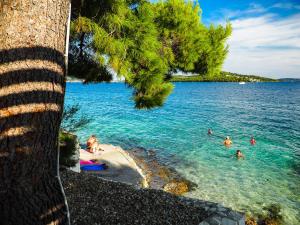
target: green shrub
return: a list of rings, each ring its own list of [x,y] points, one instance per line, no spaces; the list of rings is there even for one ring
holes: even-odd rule
[[[59,135],[60,157],[59,162],[60,160],[60,166],[63,167],[72,167],[76,165],[77,161],[78,160],[73,157],[76,155],[77,145],[77,138],[73,133],[86,126],[91,120],[88,118],[81,116],[78,115],[80,110],[80,108],[78,104],[70,106],[65,106],[63,114],[61,127]]]
[[[68,167],[72,167],[76,165],[77,161],[72,157],[77,154],[76,153],[77,137],[74,135],[70,133],[63,131],[61,131],[59,135],[60,156],[60,166]]]
[[[79,110],[80,112],[80,106],[77,104],[69,106],[68,105],[64,106],[64,109],[62,119],[61,129],[70,132],[75,132],[83,128],[89,123],[90,123],[91,119],[86,117],[86,116],[80,115]]]

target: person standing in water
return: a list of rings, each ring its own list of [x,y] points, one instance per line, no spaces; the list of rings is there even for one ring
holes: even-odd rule
[[[253,145],[257,144],[256,143],[256,141],[253,136],[252,136],[250,140],[250,144]]]
[[[231,141],[229,136],[227,136],[224,141],[224,145],[227,147],[229,147],[232,143],[232,141]]]
[[[213,133],[211,129],[208,129],[208,135],[212,135]]]

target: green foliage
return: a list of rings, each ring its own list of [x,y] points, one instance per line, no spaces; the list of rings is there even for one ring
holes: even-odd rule
[[[71,106],[66,106],[65,105],[63,114],[62,119],[61,129],[68,132],[75,132],[79,129],[87,125],[91,120],[88,118],[81,116],[82,117],[78,117],[78,113],[80,109],[79,105],[73,105]]]
[[[73,157],[76,153],[77,147],[77,137],[71,132],[75,132],[79,129],[87,125],[90,121],[90,119],[82,116],[80,117],[79,118],[78,113],[80,109],[79,105],[74,105],[70,106],[65,106],[63,114],[62,119],[61,129],[59,135],[60,157],[60,164],[61,166],[70,167],[75,166],[77,162]]]
[[[176,70],[201,72],[209,75],[218,74],[228,51],[225,42],[231,31],[231,25],[206,28],[201,22],[201,10],[198,4],[181,0],[169,0],[157,3],[153,3],[143,0],[120,0],[110,1],[86,0],[78,3],[72,13],[71,36],[69,55],[69,73],[79,78],[84,78],[86,82],[92,82],[111,81],[114,72],[119,76],[124,77],[128,86],[133,88],[133,97],[136,108],[150,108],[163,105],[164,101],[171,92],[174,86],[168,80]]]
[[[232,28],[229,22],[226,27],[218,26],[211,25],[207,31],[206,36],[206,46],[199,52],[200,56],[198,60],[195,64],[195,68],[193,72],[203,74],[208,78],[212,79],[211,78],[219,76],[222,69],[222,66],[226,57],[228,53],[228,46],[226,46],[226,41],[231,34]]]
[[[187,2],[183,0],[166,0],[168,1],[161,2],[155,5],[156,17],[155,21],[157,24],[160,35],[159,39],[163,44],[162,53],[169,66],[170,73],[179,70],[186,71],[190,71],[194,69],[194,64],[199,57],[199,53],[204,46],[204,41],[206,33],[206,27],[200,22],[201,18],[201,10],[198,4],[194,4],[193,2]]]
[[[91,9],[85,10],[91,1],[85,1],[81,9],[83,9],[76,19],[72,20],[72,32],[70,69],[70,73],[82,78],[85,77],[87,82],[96,81],[107,81],[111,79],[111,68],[120,76],[125,77],[125,81],[129,86],[134,88],[133,97],[136,103],[136,108],[151,108],[157,106],[161,106],[166,98],[172,90],[172,84],[165,82],[164,77],[167,72],[168,67],[160,53],[162,46],[158,39],[158,33],[154,20],[154,13],[153,8],[149,2],[135,2],[135,9],[131,2],[119,0],[106,3],[104,7],[94,6],[99,9],[95,16],[91,17]],[[89,17],[82,17],[84,15]],[[86,42],[84,38],[88,39]]]
[[[76,153],[76,136],[70,133],[64,132],[66,131],[61,131],[59,134],[59,139],[60,153],[59,162],[61,166],[70,167],[76,166],[77,160],[74,160],[73,157]]]

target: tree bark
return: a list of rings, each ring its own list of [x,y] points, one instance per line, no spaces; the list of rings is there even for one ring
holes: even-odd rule
[[[61,185],[57,168],[58,162],[57,158],[58,150],[58,135],[63,107],[65,87],[65,58],[64,60],[66,27],[69,5],[69,0],[0,0],[0,224],[10,225],[35,224],[69,224],[68,209]]]

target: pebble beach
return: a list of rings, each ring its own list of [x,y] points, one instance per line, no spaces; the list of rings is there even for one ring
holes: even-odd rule
[[[71,223],[75,225],[166,225],[170,224],[175,225],[191,225],[214,224],[212,223],[203,223],[203,221],[211,219],[215,215],[222,221],[222,216],[224,216],[223,220],[227,220],[231,218],[236,221],[240,220],[241,223],[237,222],[233,224],[244,224],[243,215],[226,208],[222,207],[216,203],[208,202],[181,197],[170,194],[160,190],[146,189],[136,189],[134,186],[123,183],[105,180],[93,175],[82,173],[77,173],[67,170],[61,171],[61,177],[65,191],[70,210],[71,218]]]

